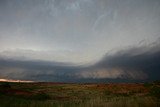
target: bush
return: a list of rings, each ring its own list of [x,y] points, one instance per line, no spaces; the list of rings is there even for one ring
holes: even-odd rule
[[[4,89],[8,89],[12,87],[11,86],[8,82],[3,82],[5,83],[0,84],[0,88]]]
[[[160,98],[160,87],[156,86],[155,86],[150,90],[150,94],[158,98]]]
[[[144,87],[147,87],[148,88],[152,86],[154,84],[150,83],[146,82],[145,84],[144,82]]]
[[[32,99],[35,100],[46,100],[50,99],[50,96],[48,94],[41,92],[43,93],[39,93],[32,96]]]

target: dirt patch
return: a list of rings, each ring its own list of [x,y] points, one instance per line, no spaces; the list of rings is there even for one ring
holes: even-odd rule
[[[7,89],[0,92],[3,94],[14,95],[28,96],[31,96],[33,93],[27,91],[15,89]]]

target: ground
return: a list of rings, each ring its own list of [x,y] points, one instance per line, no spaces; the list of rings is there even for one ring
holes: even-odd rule
[[[158,82],[146,83],[111,83],[97,84],[93,84],[85,83],[87,84],[61,83],[51,83],[47,82],[37,83],[16,83],[0,82],[0,106],[3,107],[160,107],[160,83]]]

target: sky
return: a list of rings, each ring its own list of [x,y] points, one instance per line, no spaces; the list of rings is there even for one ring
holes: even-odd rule
[[[51,73],[53,75],[50,80],[53,81],[66,81],[66,77],[68,81],[76,80],[73,77],[89,79],[103,79],[110,78],[115,79],[120,78],[143,79],[150,78],[147,76],[154,72],[158,73],[160,62],[156,59],[159,58],[160,46],[160,0],[0,0],[0,74],[0,78],[26,79],[33,80],[46,80]],[[160,78],[153,75],[152,79],[155,78],[155,79]],[[146,68],[144,64],[148,65],[151,68]],[[61,78],[65,77],[65,79]]]

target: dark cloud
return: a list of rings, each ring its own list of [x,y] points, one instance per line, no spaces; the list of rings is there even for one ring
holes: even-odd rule
[[[70,64],[66,63],[53,62],[35,61],[27,61],[9,60],[0,60],[0,78],[5,78],[18,79],[40,81],[57,81],[59,80],[64,81],[69,74],[70,73],[74,71],[75,72],[81,67],[73,66],[75,65],[70,66]]]
[[[9,60],[1,59],[0,62],[0,78],[21,79],[39,81],[49,81],[70,82],[105,82],[110,81],[114,82],[131,81],[141,81],[158,80],[160,77],[160,47],[159,42],[155,42],[145,47],[144,46],[140,47],[133,47],[129,49],[119,51],[113,54],[109,55],[107,55],[100,60],[100,61],[93,65],[85,66],[86,65],[79,66],[67,63],[54,62],[36,61],[27,61]]]
[[[160,25],[160,0],[94,0],[13,0],[0,0],[0,54],[7,51],[9,52],[3,54],[7,55],[14,58],[17,54],[18,57],[24,56],[31,60],[37,59],[51,61],[64,61],[78,63],[95,62],[108,51],[112,49],[122,48],[129,45],[136,45],[140,41],[146,39],[146,43],[151,43],[159,37]],[[48,54],[47,57],[43,57],[43,53]],[[69,57],[71,53],[73,57]],[[140,43],[144,43],[143,41]]]
[[[120,78],[126,78],[127,75],[127,78],[138,79],[144,79],[155,80],[160,78],[160,58],[160,47],[159,43],[155,43],[157,44],[152,44],[151,46],[145,47],[138,47],[140,48],[134,47],[133,48],[126,50],[120,51],[113,55],[108,55],[103,58],[100,62],[96,63],[93,67],[98,68],[113,69],[117,68],[116,69],[123,71],[124,72],[120,75]]]

